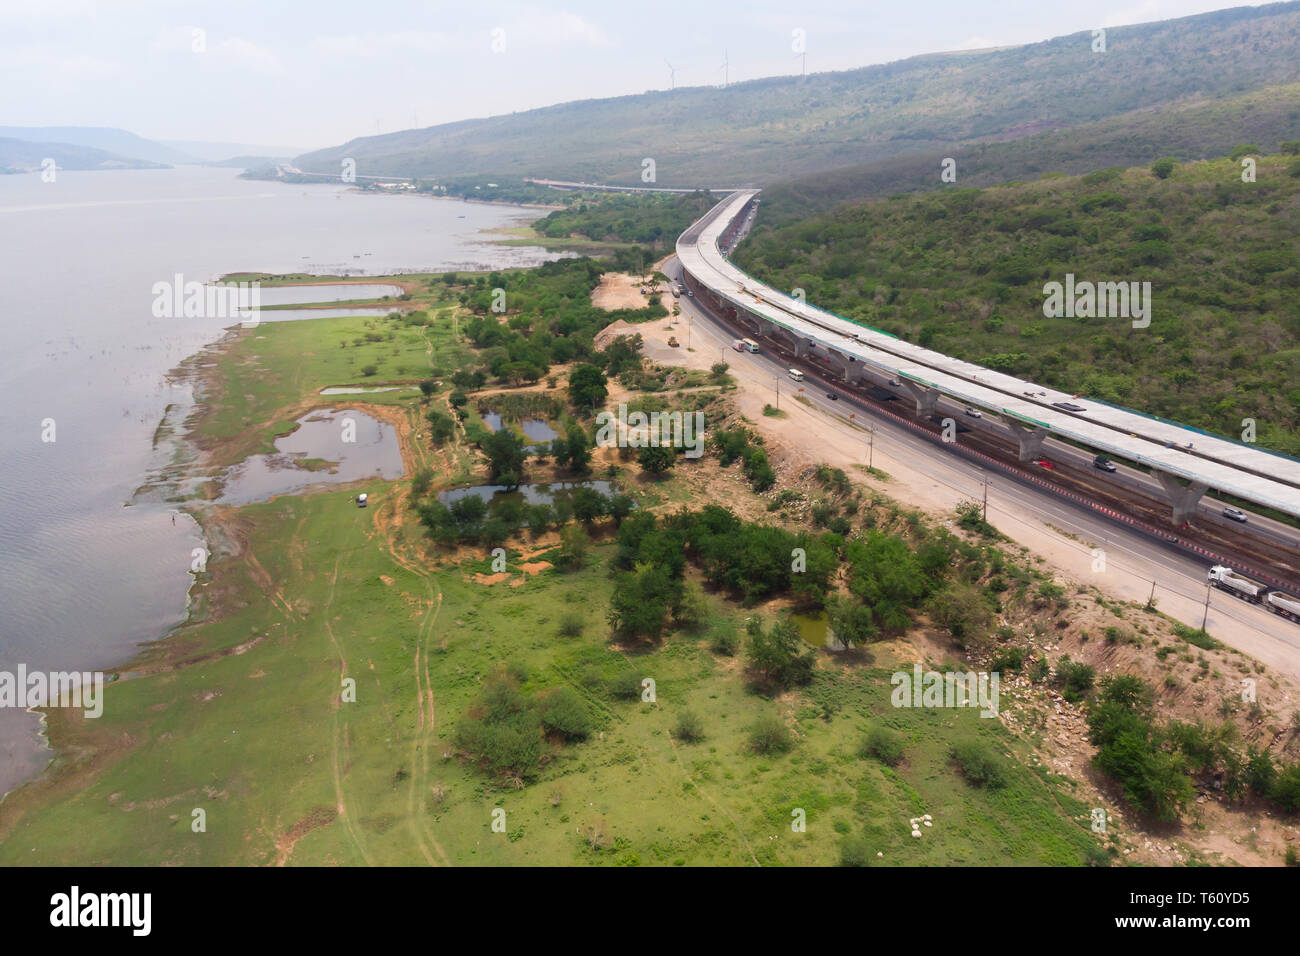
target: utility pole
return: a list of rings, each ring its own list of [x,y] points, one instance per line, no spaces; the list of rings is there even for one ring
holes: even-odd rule
[[[1154,604],[1155,591],[1156,587],[1156,583],[1153,579],[1151,592],[1148,601],[1148,606],[1153,606]]]
[[[779,401],[780,391],[779,393],[780,377],[778,376],[774,376],[776,399],[776,408],[779,412]]]
[[[1201,628],[1202,632],[1207,633],[1208,613],[1210,603],[1211,591],[1211,585],[1207,583],[1207,593],[1205,603],[1205,609]]]
[[[987,523],[988,482],[987,471],[982,473],[983,481],[983,497],[982,520]]]
[[[874,456],[873,452],[874,440],[874,428],[869,428],[869,458],[868,467],[870,471],[873,467],[873,460]]]

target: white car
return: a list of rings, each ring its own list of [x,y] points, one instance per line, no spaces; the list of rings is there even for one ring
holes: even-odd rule
[[[964,412],[967,416],[978,419],[982,418],[982,413],[977,409],[970,407],[965,407]]]
[[[1223,509],[1223,516],[1240,523],[1247,523],[1248,518],[1245,512],[1240,509],[1229,506]]]

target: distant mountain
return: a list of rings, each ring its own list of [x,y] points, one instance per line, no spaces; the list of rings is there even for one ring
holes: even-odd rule
[[[0,137],[0,172],[17,173],[43,170],[46,159],[54,159],[55,169],[84,170],[167,168],[162,164],[121,156],[91,147],[62,143],[40,142]]]
[[[30,127],[0,126],[0,137],[34,142],[57,143],[86,147],[115,154],[119,157],[141,160],[157,164],[179,165],[199,163],[199,158],[154,141],[145,139],[125,130],[103,127]]]
[[[440,178],[486,173],[640,185],[644,157],[653,158],[659,186],[759,184],[834,168],[956,148],[961,145],[1011,140],[1190,99],[1217,99],[1300,81],[1300,2],[1231,9],[1173,20],[1107,29],[1104,52],[1095,52],[1091,31],[1019,47],[928,55],[852,71],[758,80],[721,88],[692,88],[570,103],[513,114],[363,138],[298,157],[293,164],[306,172],[338,174],[342,158],[354,158],[360,175]]]
[[[192,156],[201,161],[223,166],[237,165],[233,160],[257,157],[265,162],[275,159],[287,160],[305,151],[300,147],[273,146],[201,141],[180,141],[164,140],[158,142],[164,146]]]

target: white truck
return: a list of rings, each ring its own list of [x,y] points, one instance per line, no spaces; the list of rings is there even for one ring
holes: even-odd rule
[[[1240,575],[1228,567],[1216,565],[1209,570],[1208,579],[1211,584],[1246,600],[1257,603],[1261,600],[1262,595],[1265,590],[1264,586],[1248,579]]]
[[[1271,591],[1266,595],[1265,602],[1269,609],[1276,613],[1293,621],[1300,622],[1300,600],[1286,593],[1275,591]]]

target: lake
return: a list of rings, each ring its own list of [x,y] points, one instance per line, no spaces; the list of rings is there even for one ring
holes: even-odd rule
[[[139,642],[155,639],[184,619],[192,549],[202,544],[196,525],[162,500],[133,497],[149,473],[164,465],[165,446],[154,451],[154,432],[169,406],[183,409],[191,400],[189,388],[167,376],[182,360],[220,338],[231,321],[154,317],[152,285],[183,275],[185,281],[207,281],[230,272],[296,273],[316,272],[363,277],[397,272],[484,269],[534,265],[556,257],[539,249],[491,245],[479,233],[539,217],[538,210],[352,191],[341,185],[293,185],[241,180],[233,170],[183,167],[170,170],[60,172],[52,184],[35,175],[0,176],[0,257],[4,298],[0,327],[5,344],[0,380],[6,398],[0,448],[0,670],[100,669],[126,662]],[[36,739],[37,718],[22,711],[0,709],[0,794],[41,768],[49,756]],[[324,302],[335,299],[335,289],[263,290],[264,301]],[[267,311],[261,321],[294,320],[294,312]]]

